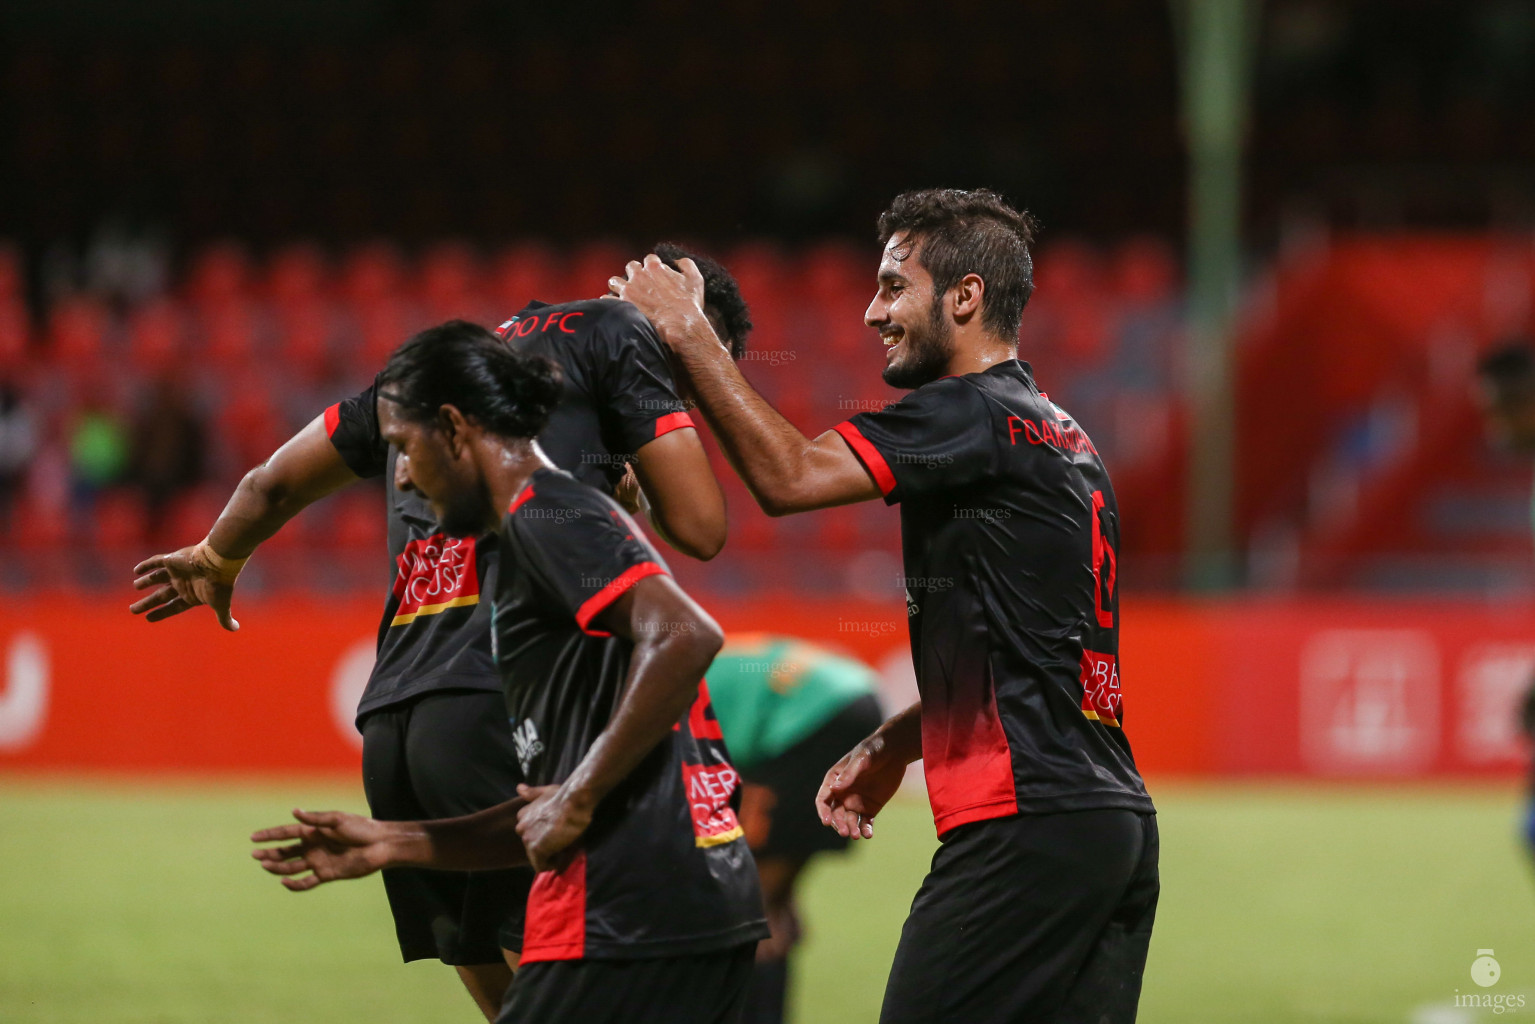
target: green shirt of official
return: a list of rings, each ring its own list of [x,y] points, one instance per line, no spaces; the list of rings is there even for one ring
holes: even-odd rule
[[[781,754],[859,698],[878,692],[878,675],[867,665],[800,640],[760,634],[740,634],[730,637],[706,675],[710,697],[734,765],[744,773]]]

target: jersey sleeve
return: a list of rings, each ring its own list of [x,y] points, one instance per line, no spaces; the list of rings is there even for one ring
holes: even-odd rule
[[[612,635],[592,625],[596,618],[640,580],[650,575],[669,574],[664,562],[627,513],[593,493],[576,496],[562,495],[539,498],[534,484],[518,498],[504,521],[505,529],[517,531],[533,574],[558,607],[573,617],[579,627],[591,636]]]
[[[627,454],[636,452],[648,442],[673,430],[695,425],[678,393],[667,349],[650,322],[630,303],[615,303],[616,307],[605,316],[597,327],[593,356],[600,361],[592,378],[599,382],[600,392],[596,397],[602,436],[610,451]]]
[[[324,425],[329,438],[348,467],[358,476],[366,478],[380,476],[385,472],[388,456],[388,446],[380,435],[376,406],[377,381],[358,394],[329,407],[324,414]]]
[[[917,389],[900,401],[879,411],[860,413],[834,427],[866,467],[889,503],[965,487],[994,471],[997,451],[987,404],[975,386],[959,378],[944,378]]]

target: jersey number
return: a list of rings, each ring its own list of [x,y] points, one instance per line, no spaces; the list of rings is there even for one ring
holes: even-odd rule
[[[1098,625],[1103,628],[1113,628],[1114,623],[1112,599],[1116,582],[1117,566],[1116,553],[1103,532],[1101,517],[1106,504],[1102,491],[1095,491],[1092,495],[1092,554],[1095,591],[1095,606]]]

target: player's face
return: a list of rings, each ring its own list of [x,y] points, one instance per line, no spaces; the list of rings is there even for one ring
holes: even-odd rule
[[[486,488],[474,462],[462,450],[457,453],[447,432],[437,424],[423,424],[399,415],[398,406],[386,399],[378,401],[380,435],[400,453],[395,461],[394,482],[398,490],[417,493],[429,503],[444,532],[453,537],[477,536],[486,529]]]
[[[906,235],[896,234],[886,246],[878,272],[878,291],[866,312],[865,323],[878,330],[886,349],[886,363],[883,380],[895,388],[915,389],[944,375],[953,355],[953,327],[942,310],[941,296],[934,296],[932,278],[920,264],[915,245]]]

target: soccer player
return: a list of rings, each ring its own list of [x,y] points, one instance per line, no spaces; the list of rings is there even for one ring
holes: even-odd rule
[[[704,416],[764,511],[779,515],[880,498],[900,506],[908,623],[921,701],[895,715],[830,768],[817,801],[823,821],[848,838],[872,837],[874,820],[913,761],[922,758],[940,845],[903,929],[880,1014],[883,1022],[1131,1021],[1135,1014],[1159,887],[1156,818],[1124,733],[1118,662],[1117,507],[1105,468],[1086,432],[1041,392],[1016,350],[1022,310],[1033,289],[1030,220],[990,191],[928,190],[900,195],[878,221],[883,253],[866,321],[885,342],[885,382],[911,393],[882,411],[859,414],[812,440],[774,411],[724,358],[697,303],[697,276],[649,258],[610,284],[647,314],[679,359]]]
[[[494,582],[498,554],[493,539],[447,536],[426,501],[393,486],[398,455],[379,434],[375,385],[323,412],[245,478],[203,542],[137,565],[135,588],[152,591],[130,608],[154,622],[207,603],[227,630],[239,628],[230,611],[234,585],[249,554],[307,505],[360,478],[386,476],[389,552],[398,569],[380,623],[376,662],[358,708],[366,795],[374,816],[387,819],[442,818],[478,811],[512,798],[521,779],[490,648],[490,605],[480,597]],[[500,329],[512,346],[551,357],[563,370],[561,399],[539,441],[556,462],[594,486],[611,491],[632,460],[649,500],[653,525],[678,549],[701,559],[715,555],[726,537],[723,499],[673,379],[669,356],[650,324],[632,306],[609,297],[554,305],[532,304]],[[530,879],[527,872],[468,874],[400,869],[384,873],[385,886],[404,960],[436,958],[454,966],[487,1019],[494,1019],[515,965],[521,909]],[[739,356],[751,325],[736,283],[722,266],[701,257],[711,320]],[[662,246],[671,259],[685,254],[675,247]]]
[[[673,581],[660,555],[615,501],[554,467],[531,441],[560,395],[554,368],[540,357],[510,350],[486,330],[451,322],[418,335],[393,356],[377,382],[380,432],[401,454],[393,469],[398,489],[427,500],[449,537],[475,537],[492,530],[501,558],[493,605],[495,649],[525,786],[517,799],[478,814],[442,822],[379,822],[343,814],[296,812],[300,824],[257,832],[254,842],[298,839],[298,843],[254,852],[263,865],[295,890],[389,866],[467,870],[501,868],[527,860],[539,872],[528,899],[522,959],[499,1018],[502,1024],[709,1023],[739,1020],[757,941],[767,935],[756,873],[737,815],[739,787],[701,678],[722,642],[718,626]]]
[[[741,633],[729,638],[706,674],[708,690],[734,763],[745,782],[741,820],[758,867],[771,936],[759,944],[747,1017],[748,1024],[783,1024],[787,999],[789,955],[800,935],[793,890],[802,870],[814,855],[846,848],[849,840],[821,826],[813,804],[826,767],[883,722],[876,672],[863,663],[795,638]]]
[[[1505,343],[1480,358],[1477,369],[1479,381],[1478,398],[1490,440],[1494,445],[1526,457],[1535,457],[1535,348],[1527,341],[1516,340]],[[1535,857],[1535,765],[1533,765],[1524,824],[1524,835],[1527,852]],[[1531,683],[1521,703],[1519,724],[1524,735],[1535,738],[1535,683]],[[1535,523],[1535,500],[1532,500],[1532,523]]]

